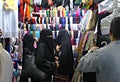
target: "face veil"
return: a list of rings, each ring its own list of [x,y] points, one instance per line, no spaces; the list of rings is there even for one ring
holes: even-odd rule
[[[44,42],[46,45],[47,43],[47,45],[53,55],[54,51],[54,42],[52,32],[50,29],[43,29],[40,33],[40,41]]]

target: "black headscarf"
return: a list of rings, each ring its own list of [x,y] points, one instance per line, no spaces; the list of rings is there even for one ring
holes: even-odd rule
[[[33,47],[34,41],[34,39],[32,34],[26,34],[23,39],[23,48],[28,47],[26,48],[30,49],[30,51],[34,52],[35,50],[34,45]]]
[[[53,37],[52,32],[50,29],[43,29],[40,33],[40,42],[42,42],[46,44],[50,50],[53,55],[54,52],[54,41],[52,35]]]
[[[55,43],[60,45],[64,43],[71,44],[70,37],[67,31],[68,30],[63,29],[61,31],[60,29],[58,36],[55,41],[57,42]]]

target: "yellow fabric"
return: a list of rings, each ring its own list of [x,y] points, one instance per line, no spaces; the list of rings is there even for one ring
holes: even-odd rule
[[[57,17],[57,11],[55,7],[54,10],[54,16]]]
[[[91,29],[91,25],[93,16],[93,11],[91,9],[89,14],[90,14],[88,21],[89,20],[86,27],[87,31],[89,29]]]
[[[63,10],[66,9],[62,6],[58,6],[58,10]]]
[[[87,31],[86,30],[82,32],[82,37],[79,44],[78,45],[77,52],[78,50],[79,55],[77,59],[79,61],[82,55],[82,47],[85,35]]]
[[[97,12],[96,10],[92,11],[94,10],[90,10],[90,15],[88,20],[89,20],[86,27],[87,31],[89,29],[93,29],[96,25]]]
[[[63,12],[65,18],[66,16],[66,10],[64,8]]]
[[[85,4],[92,5],[93,4],[93,0],[83,0],[81,1]]]
[[[17,10],[18,9],[15,5],[14,0],[6,0],[2,2],[4,3],[3,4],[5,8],[6,9],[10,9]]]

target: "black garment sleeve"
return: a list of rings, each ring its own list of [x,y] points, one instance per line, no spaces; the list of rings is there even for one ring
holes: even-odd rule
[[[35,63],[37,67],[49,75],[53,74],[55,72],[56,68],[56,63],[54,62],[50,62],[52,61],[47,60],[46,56],[46,52],[44,44],[39,44],[38,47],[35,52]]]

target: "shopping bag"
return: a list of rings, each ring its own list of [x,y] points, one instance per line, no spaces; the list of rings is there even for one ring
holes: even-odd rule
[[[70,82],[68,76],[69,75],[64,75],[56,74],[54,75],[53,76],[53,82]]]

